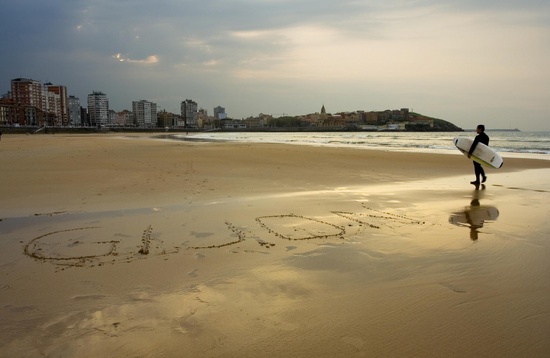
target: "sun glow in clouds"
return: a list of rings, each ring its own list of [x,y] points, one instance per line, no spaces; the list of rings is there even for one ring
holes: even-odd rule
[[[154,55],[148,56],[148,57],[144,59],[138,60],[131,59],[126,57],[120,53],[118,53],[112,56],[112,57],[116,59],[120,62],[125,62],[143,64],[154,64],[159,62],[158,56]]]

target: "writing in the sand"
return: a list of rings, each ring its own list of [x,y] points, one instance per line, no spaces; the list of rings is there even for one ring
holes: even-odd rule
[[[160,237],[156,236],[152,225],[148,225],[143,231],[140,242],[132,237],[120,237],[108,240],[98,240],[96,232],[102,228],[98,226],[74,227],[45,233],[32,239],[24,245],[23,254],[38,261],[52,263],[62,269],[70,267],[93,267],[128,262],[138,259],[144,259],[154,256],[165,256],[177,254],[183,250],[194,250],[217,249],[245,245],[245,241],[256,243],[264,249],[270,249],[276,246],[276,240],[294,241],[315,240],[345,240],[352,230],[354,235],[365,230],[391,230],[400,225],[423,225],[425,222],[397,214],[379,211],[364,206],[361,212],[332,211],[334,222],[295,214],[289,214],[265,216],[255,218],[256,228],[251,229],[236,225],[228,220],[224,222],[227,231],[216,241],[205,244],[196,239],[177,244],[172,240],[169,244]],[[133,245],[128,246],[131,241]]]

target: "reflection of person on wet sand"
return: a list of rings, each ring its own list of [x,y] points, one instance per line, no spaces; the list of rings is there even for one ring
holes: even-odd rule
[[[483,190],[485,190],[485,185],[481,185],[481,191],[479,191],[480,187],[478,182],[473,193],[473,197],[470,203],[470,207],[465,209],[464,213],[466,217],[466,220],[469,225],[470,229],[470,240],[474,241],[478,240],[478,230],[482,228],[484,223],[483,219],[471,214],[480,208],[480,203],[479,198],[480,200],[483,194]]]
[[[469,210],[465,210],[464,215],[465,213],[467,223],[469,224],[470,230],[470,238],[473,242],[474,241],[478,240],[478,229],[482,229],[484,221],[483,219],[477,219],[471,215],[472,211],[472,209],[475,210],[475,208],[480,206],[480,203],[478,199],[473,199],[471,202]]]
[[[483,195],[485,188],[484,184],[480,186],[476,186],[476,190],[474,190],[472,199],[469,206],[462,211],[453,213],[448,221],[454,225],[468,227],[470,230],[470,239],[475,242],[478,238],[479,230],[483,227],[486,221],[495,221],[499,215],[498,209],[492,206],[481,206],[480,201]]]

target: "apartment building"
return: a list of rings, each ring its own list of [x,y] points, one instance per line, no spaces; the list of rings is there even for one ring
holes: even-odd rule
[[[227,115],[225,111],[225,108],[220,106],[216,106],[218,107],[214,107],[213,112],[214,110],[214,118],[220,120],[226,119],[227,117]]]
[[[11,105],[8,109],[7,101],[3,106],[5,111],[9,111],[10,115],[9,122],[13,124],[28,125],[64,125],[68,124],[67,89],[65,86],[55,85],[48,83],[44,85],[39,81],[26,78],[16,78],[11,81],[11,91],[10,93]]]
[[[181,115],[184,121],[184,126],[188,128],[198,128],[198,104],[190,99],[186,99],[186,100],[181,102]]]
[[[124,111],[117,112],[116,115],[115,125],[120,126],[126,127],[135,125],[134,120],[134,115],[131,111],[127,110],[122,110]]]
[[[64,126],[69,124],[68,105],[68,100],[67,87],[60,85],[54,85],[51,83],[47,83],[44,85],[45,93],[45,98],[49,99],[46,106],[45,111],[55,115],[56,125],[62,125]],[[52,96],[53,93],[56,96]]]
[[[40,81],[38,81],[26,78],[18,78],[11,80],[11,98],[13,105],[10,111],[12,115],[10,122],[22,125],[42,125],[45,120],[45,114],[43,110],[44,101],[43,100],[43,87]]]
[[[74,96],[69,96],[68,99],[67,103],[68,111],[68,123],[69,125],[80,126],[83,124],[81,116],[81,114],[80,99]]]
[[[40,81],[24,78],[19,78],[11,80],[11,98],[17,103],[36,107],[41,109],[43,105],[43,87]]]
[[[138,101],[132,101],[132,109],[134,116],[134,123],[139,127],[146,127],[148,128],[157,126],[157,104],[155,103],[144,100]]]
[[[110,124],[109,119],[109,104],[107,96],[103,93],[99,91],[94,91],[88,95],[88,114],[91,126],[104,126]]]

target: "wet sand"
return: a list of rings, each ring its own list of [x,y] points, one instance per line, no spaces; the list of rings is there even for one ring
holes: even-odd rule
[[[544,357],[550,352],[550,302],[550,264],[548,208],[550,201],[550,161],[505,158],[503,169],[487,170],[488,182],[477,189],[471,185],[473,166],[463,155],[425,154],[267,144],[211,143],[152,140],[141,135],[119,136],[4,135],[0,144],[0,293],[0,356],[113,357],[322,357],[441,356]]]

